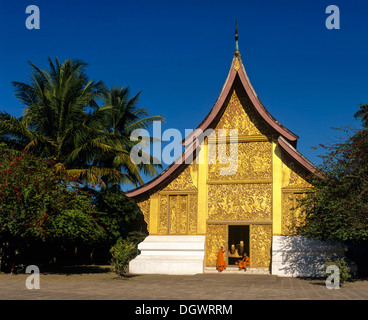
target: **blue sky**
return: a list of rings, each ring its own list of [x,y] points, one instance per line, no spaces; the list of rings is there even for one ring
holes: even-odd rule
[[[220,92],[229,69],[234,50],[234,23],[238,20],[239,45],[243,61],[249,77],[263,104],[276,119],[299,136],[298,150],[317,165],[321,162],[318,156],[323,151],[310,148],[336,141],[337,133],[330,128],[341,125],[358,126],[353,116],[360,103],[368,103],[368,40],[368,2],[363,0],[328,0],[216,1],[119,1],[115,0],[95,1],[54,1],[19,0],[2,2],[0,13],[0,108],[16,116],[21,116],[22,107],[15,98],[11,81],[27,82],[31,71],[28,60],[40,67],[47,68],[47,57],[63,59],[77,58],[89,63],[87,73],[91,79],[102,80],[108,85],[130,86],[132,95],[142,90],[140,105],[149,109],[151,115],[163,114],[167,120],[162,129],[177,128],[184,134],[184,129],[194,129],[210,111]],[[25,27],[26,7],[32,4],[40,8],[40,30],[29,30]],[[327,5],[337,5],[340,10],[340,30],[328,30],[324,24],[328,16],[325,12]]]

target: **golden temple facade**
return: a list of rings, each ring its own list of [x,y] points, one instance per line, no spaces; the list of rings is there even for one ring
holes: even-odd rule
[[[205,235],[204,267],[215,267],[218,250],[222,245],[227,251],[226,257],[228,266],[234,264],[244,250],[250,258],[250,268],[271,269],[272,249],[272,240],[274,236],[295,235],[296,228],[303,218],[298,210],[294,210],[298,200],[311,187],[305,178],[315,171],[315,167],[296,150],[297,136],[274,119],[262,105],[247,76],[240,54],[236,51],[233,58],[228,76],[219,97],[211,111],[198,127],[200,130],[212,129],[214,134],[199,140],[195,138],[183,140],[183,145],[190,146],[194,161],[190,163],[174,164],[149,183],[126,194],[135,199],[142,211],[148,227],[149,235],[165,236],[192,235]],[[218,150],[225,147],[228,162],[232,160],[237,163],[237,169],[231,174],[221,174],[221,170],[230,167],[216,154],[215,160],[209,158],[209,150]],[[237,129],[237,138],[231,137],[230,131]],[[225,131],[227,137],[219,138]],[[237,159],[230,159],[235,154]],[[230,151],[235,148],[236,154]]]

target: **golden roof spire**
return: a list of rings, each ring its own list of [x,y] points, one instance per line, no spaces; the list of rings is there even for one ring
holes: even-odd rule
[[[238,38],[237,25],[237,21],[235,21],[235,50],[234,54],[237,56],[239,56],[240,55],[238,43]]]

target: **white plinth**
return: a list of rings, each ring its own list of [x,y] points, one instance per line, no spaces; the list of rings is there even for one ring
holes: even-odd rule
[[[333,244],[314,239],[310,239],[299,236],[273,236],[272,249],[272,274],[280,276],[320,277],[325,275],[326,268],[324,264],[327,260],[332,260],[338,257],[344,256],[345,248],[339,244]]]
[[[129,263],[129,274],[148,274],[191,275],[199,273],[203,273],[204,267],[205,241],[205,236],[189,236],[148,236],[143,242],[138,245],[138,249],[142,252],[138,256]]]

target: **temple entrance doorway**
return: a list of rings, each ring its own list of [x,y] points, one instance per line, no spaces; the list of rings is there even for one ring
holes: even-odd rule
[[[249,243],[250,238],[249,235],[250,234],[249,229],[249,225],[236,225],[232,226],[228,226],[228,265],[235,265],[235,262],[242,258],[245,251],[251,260],[249,249],[250,248]]]

